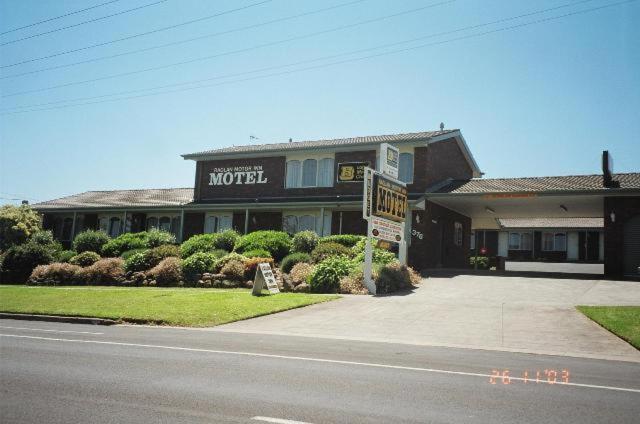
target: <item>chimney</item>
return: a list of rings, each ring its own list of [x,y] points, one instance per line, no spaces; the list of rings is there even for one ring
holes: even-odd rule
[[[29,201],[27,200],[22,200],[21,203],[23,205],[28,205],[29,203]]]
[[[443,122],[441,122],[440,125],[440,130],[443,131],[445,126]]]
[[[292,138],[289,138],[289,143],[292,143]]]
[[[613,159],[609,152],[605,150],[602,154],[602,163],[603,183],[603,187],[608,188],[619,188],[620,186],[618,181],[614,181],[612,177],[613,171]]]

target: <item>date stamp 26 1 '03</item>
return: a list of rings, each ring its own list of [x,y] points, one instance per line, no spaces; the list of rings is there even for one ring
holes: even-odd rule
[[[513,382],[520,382],[526,384],[532,383],[533,384],[565,384],[569,383],[570,373],[568,369],[557,370],[553,369],[537,370],[530,371],[526,370],[522,371],[521,374],[513,374],[510,369],[499,370],[493,369],[489,379],[489,384],[502,384],[507,385]]]

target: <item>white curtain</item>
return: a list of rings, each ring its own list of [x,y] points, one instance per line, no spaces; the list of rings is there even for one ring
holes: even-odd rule
[[[298,222],[297,217],[292,215],[288,215],[283,218],[283,231],[286,232],[290,234],[294,234],[297,232],[298,228]]]
[[[413,172],[414,174],[413,165],[413,154],[409,153],[401,153],[399,160],[399,180],[406,183],[411,183],[413,180]]]
[[[318,178],[318,187],[332,187],[334,178],[334,158],[324,158],[319,161]]]
[[[317,179],[317,161],[314,159],[307,159],[303,161],[303,166],[302,187],[314,187],[318,184],[316,183]]]
[[[311,215],[303,215],[298,218],[298,231],[306,231],[304,230],[316,231],[316,220],[315,216]]]
[[[159,221],[159,229],[163,231],[169,232],[171,228],[171,221],[169,217],[161,217]]]
[[[205,222],[205,226],[204,231],[206,233],[213,233],[216,231],[217,217],[215,216],[208,216]]]
[[[231,229],[232,227],[232,217],[227,215],[228,216],[220,216],[219,219],[218,226],[218,230],[216,231],[220,232]]]
[[[300,187],[301,174],[301,170],[300,161],[294,160],[287,162],[286,181],[286,187],[291,188]]]

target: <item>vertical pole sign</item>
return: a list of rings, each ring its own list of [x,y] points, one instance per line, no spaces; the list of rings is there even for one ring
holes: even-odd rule
[[[365,284],[371,294],[376,294],[375,284],[372,278],[372,256],[373,250],[371,242],[371,238],[399,244],[399,259],[402,264],[406,265],[405,221],[408,209],[408,201],[406,184],[398,180],[399,150],[384,142],[380,148],[380,158],[382,173],[367,167],[365,171],[365,181],[363,196],[363,217],[367,222],[367,237],[365,247],[364,278]]]

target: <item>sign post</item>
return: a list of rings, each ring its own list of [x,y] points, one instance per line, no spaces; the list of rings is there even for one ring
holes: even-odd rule
[[[399,150],[383,142],[381,146],[381,163],[382,173],[377,172],[370,168],[365,168],[364,177],[363,206],[363,217],[367,222],[367,236],[365,245],[364,274],[364,283],[371,294],[376,294],[376,287],[372,277],[372,261],[373,249],[371,238],[399,244],[399,260],[405,266],[407,261],[406,255],[405,224],[408,207],[408,195],[405,183],[397,180],[398,174]]]
[[[280,292],[274,275],[270,266],[269,263],[259,263],[257,268],[253,286],[252,295],[256,296],[260,295],[263,288],[266,283],[267,288],[271,294],[276,294]]]

